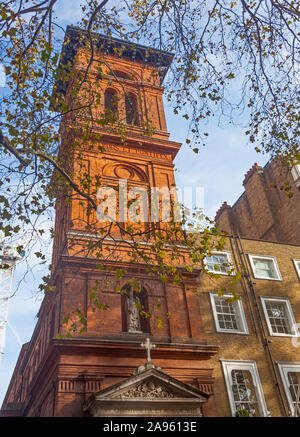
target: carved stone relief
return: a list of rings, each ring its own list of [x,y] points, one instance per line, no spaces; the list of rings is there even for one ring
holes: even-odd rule
[[[132,398],[139,398],[156,399],[167,399],[174,398],[174,394],[169,391],[164,385],[156,383],[153,381],[148,381],[140,384],[132,388],[126,392],[116,397],[121,399]]]

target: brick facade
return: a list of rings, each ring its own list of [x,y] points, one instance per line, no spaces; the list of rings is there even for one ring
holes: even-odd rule
[[[287,415],[290,409],[287,400],[282,380],[279,374],[278,362],[300,363],[299,339],[291,337],[270,335],[263,310],[260,296],[276,297],[289,299],[296,323],[300,323],[300,277],[292,260],[300,260],[300,246],[248,239],[240,239],[236,237],[229,237],[226,248],[231,255],[235,271],[239,271],[242,275],[242,279],[237,288],[237,293],[240,295],[249,334],[240,334],[217,332],[216,326],[210,299],[209,292],[215,292],[222,286],[229,288],[230,284],[230,277],[224,275],[214,281],[210,280],[204,275],[199,276],[199,309],[203,322],[206,338],[209,344],[217,344],[220,352],[213,358],[215,379],[214,389],[216,404],[217,416],[231,416],[231,412],[222,367],[221,360],[255,360],[267,407],[272,417],[281,417]],[[259,279],[255,278],[249,261],[249,254],[275,257],[278,265],[282,280]],[[242,269],[241,265],[246,265],[246,269]]]
[[[152,352],[153,362],[162,367],[167,374],[201,389],[210,395],[209,401],[203,407],[203,416],[232,416],[221,360],[233,360],[238,362],[255,361],[268,412],[273,417],[282,417],[291,413],[284,385],[279,372],[278,362],[300,363],[299,339],[293,337],[270,335],[261,303],[260,296],[283,298],[289,300],[296,323],[300,323],[300,277],[292,260],[300,260],[300,246],[229,237],[225,249],[231,256],[235,271],[243,273],[236,290],[241,299],[248,330],[248,334],[235,334],[228,332],[217,332],[210,296],[210,292],[216,292],[222,287],[229,288],[231,284],[230,276],[226,275],[213,279],[199,271],[197,276],[198,294],[188,290],[194,283],[189,281],[185,287],[166,286],[165,290],[161,283],[144,278],[150,294],[161,299],[163,313],[167,309],[171,317],[165,318],[161,330],[152,319],[151,326],[151,339],[158,347]],[[144,337],[122,332],[120,317],[120,297],[108,289],[105,296],[114,300],[108,311],[101,314],[101,318],[93,313],[88,316],[88,331],[82,336],[60,339],[54,337],[59,331],[59,317],[61,310],[55,312],[55,319],[51,321],[50,301],[52,309],[56,305],[70,305],[69,294],[74,305],[85,299],[85,290],[89,289],[95,276],[92,266],[85,264],[78,273],[78,261],[65,260],[68,266],[68,272],[54,296],[46,297],[39,316],[39,321],[30,343],[24,345],[15,370],[2,408],[5,415],[18,415],[8,409],[13,405],[22,405],[22,414],[28,416],[82,416],[81,406],[90,394],[130,376],[133,370],[144,362],[145,352],[139,346]],[[249,254],[276,258],[282,280],[256,279],[249,261]],[[75,281],[71,287],[69,280]]]
[[[225,231],[230,234],[238,234],[243,237],[266,240],[300,244],[300,230],[299,226],[300,206],[300,190],[291,171],[277,160],[271,160],[264,168],[256,164],[247,172],[243,184],[245,188],[244,192],[231,208],[225,201],[217,212],[215,218],[218,228]],[[293,193],[290,198],[288,193]]]

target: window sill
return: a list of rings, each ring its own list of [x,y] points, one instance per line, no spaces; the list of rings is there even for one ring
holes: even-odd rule
[[[274,333],[270,333],[268,334],[272,337],[287,338],[299,338],[299,335],[297,334],[280,334]]]
[[[230,330],[218,330],[217,328],[216,332],[218,333],[227,334],[231,334],[246,335],[250,335],[249,332],[240,331]]]
[[[215,271],[209,270],[207,269],[206,271],[213,274],[227,276],[234,276],[235,274],[235,272],[225,272]]]
[[[255,276],[252,277],[255,279],[263,280],[267,280],[270,281],[268,280],[275,281],[281,281],[282,283],[282,278],[270,278]]]

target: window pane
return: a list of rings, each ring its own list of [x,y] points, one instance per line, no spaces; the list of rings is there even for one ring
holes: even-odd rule
[[[298,390],[300,390],[300,372],[289,372],[287,373],[289,384],[289,388],[291,395],[293,404],[295,407],[295,402],[298,396],[298,416],[300,413],[300,397],[298,393]]]
[[[236,330],[241,330],[241,327],[239,325],[239,320],[236,302],[226,302],[226,298],[215,298],[215,303],[218,322],[221,329]]]
[[[225,273],[229,271],[230,269],[227,256],[225,255],[214,255],[206,257],[206,261],[208,269],[208,270],[213,271],[217,271]]]
[[[295,165],[292,169],[292,173],[294,180],[298,180],[296,179],[300,178],[300,164]]]
[[[232,389],[235,406],[236,410],[240,410],[244,409],[249,411],[251,417],[255,417],[260,415],[258,401],[255,387],[254,385],[252,376],[250,371],[246,370],[240,370],[236,369],[231,371],[232,381]]]
[[[254,258],[253,261],[254,266],[256,275],[265,278],[277,278],[277,274],[274,266],[274,262],[273,260],[263,259]]]
[[[265,301],[266,308],[268,317],[270,322],[273,333],[287,334],[291,334],[289,319],[286,308],[285,302]]]

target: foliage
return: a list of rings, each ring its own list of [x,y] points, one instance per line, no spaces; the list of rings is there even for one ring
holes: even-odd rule
[[[236,417],[250,417],[250,412],[248,410],[244,409],[238,409],[236,412]]]
[[[82,7],[82,19],[78,24],[82,31],[81,37],[87,53],[84,71],[75,73],[67,59],[60,58],[64,33],[60,12],[61,0],[23,1],[0,1],[0,60],[6,67],[7,86],[3,93],[1,106],[0,145],[0,227],[9,238],[26,229],[40,238],[49,230],[55,203],[70,203],[78,195],[92,216],[97,208],[96,193],[101,181],[90,179],[78,154],[80,173],[75,175],[70,161],[78,151],[78,143],[74,137],[73,150],[64,155],[62,140],[66,135],[72,135],[70,125],[81,125],[81,140],[102,152],[99,142],[102,133],[95,135],[95,128],[109,130],[118,134],[126,141],[127,123],[113,112],[95,114],[93,109],[100,100],[102,92],[101,80],[109,68],[104,59],[96,56],[97,49],[95,33],[103,33],[128,41],[143,43],[148,46],[174,53],[174,58],[165,83],[167,99],[173,104],[174,111],[190,121],[190,128],[186,143],[196,153],[208,134],[204,129],[205,122],[212,117],[218,117],[220,123],[234,123],[238,120],[247,121],[245,132],[258,151],[281,157],[291,166],[299,161],[299,32],[297,28],[300,13],[298,4],[293,1],[277,0],[252,1],[136,0],[115,2],[111,0],[86,0]],[[164,281],[181,282],[186,274],[202,263],[203,257],[215,248],[221,249],[226,242],[210,222],[202,229],[201,237],[195,238],[196,227],[185,218],[181,223],[174,221],[167,227],[161,226],[141,231],[140,225],[117,223],[108,225],[100,230],[87,225],[85,229],[97,236],[89,240],[83,250],[85,256],[92,253],[105,271],[109,268],[104,261],[116,255],[119,245],[109,255],[104,243],[109,237],[114,238],[115,227],[127,242],[129,261],[147,264],[149,273]],[[179,243],[184,245],[189,254],[190,264],[179,269],[175,263],[180,257]],[[68,102],[63,94],[55,92],[60,81],[72,85]],[[98,82],[91,81],[89,72],[97,57]],[[149,136],[152,132],[152,123],[148,120],[139,127]],[[39,249],[35,255],[45,263],[45,254]],[[94,299],[95,306],[102,308],[102,303]],[[142,241],[149,241],[146,251]],[[51,289],[51,282],[41,287]]]

